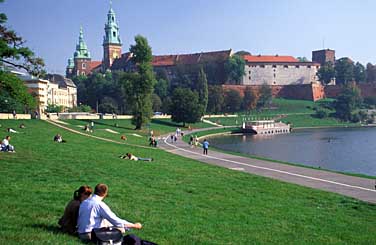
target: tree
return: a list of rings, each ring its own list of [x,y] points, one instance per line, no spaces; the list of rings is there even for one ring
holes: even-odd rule
[[[28,93],[27,89],[22,80],[20,80],[17,76],[7,72],[0,71],[0,112],[6,112],[10,113],[14,110],[18,113],[23,113],[27,112],[32,109],[35,109],[36,105],[36,101],[30,93]]]
[[[157,94],[153,93],[152,96],[152,107],[154,112],[157,112],[161,111],[162,106],[162,102],[160,98]]]
[[[362,83],[366,82],[366,70],[365,68],[361,63],[357,62],[354,67],[354,78],[357,83]]]
[[[305,57],[297,57],[297,60],[300,62],[309,62],[309,60]]]
[[[237,90],[236,90],[231,89],[227,91],[226,90],[224,100],[225,98],[225,111],[228,112],[233,113],[239,111],[242,103],[242,98]]]
[[[247,55],[251,55],[251,53],[247,51],[243,50],[239,51],[238,50],[235,54],[235,55],[242,56]]]
[[[352,118],[353,111],[360,107],[360,106],[362,102],[362,97],[361,97],[359,88],[354,84],[347,84],[344,88],[343,90],[337,98],[336,102],[335,103],[336,116],[341,119],[345,121],[350,121]]]
[[[259,92],[259,97],[257,103],[257,109],[261,109],[265,107],[271,103],[272,97],[272,91],[270,87],[266,83],[262,85]]]
[[[151,63],[152,61],[152,52],[150,47],[146,38],[139,35],[135,37],[136,44],[131,46],[130,51],[133,55],[132,60],[137,66],[137,71],[138,75],[132,81],[132,90],[129,90],[128,92],[132,102],[132,124],[135,125],[135,129],[141,129],[142,125],[143,125],[149,121],[152,115],[152,102],[151,95],[152,95],[155,82],[155,79]]]
[[[202,107],[201,115],[202,117],[205,113],[207,108],[208,100],[208,84],[205,72],[204,72],[203,68],[201,68],[198,74],[197,82],[196,85],[196,89],[198,93],[199,97],[199,103]]]
[[[366,68],[366,79],[367,83],[375,83],[376,81],[376,66],[372,65],[371,63],[367,63]]]
[[[244,93],[243,101],[242,105],[242,109],[246,111],[249,111],[255,108],[256,107],[257,99],[257,98],[254,92],[250,87],[246,87],[246,89]]]
[[[224,93],[222,87],[223,86],[215,85],[212,85],[208,86],[208,102],[207,111],[211,113],[218,114],[223,111],[224,101]]]
[[[168,87],[169,85],[167,80],[163,79],[159,79],[155,85],[154,88],[154,93],[158,95],[161,98],[163,98],[167,96],[168,94]]]
[[[317,73],[317,75],[322,84],[325,85],[329,84],[335,77],[335,70],[333,65],[331,62],[327,62],[322,66],[321,66]]]
[[[24,46],[25,42],[22,37],[18,36],[13,30],[8,29],[5,25],[7,20],[7,16],[3,13],[0,13],[0,66],[7,65],[13,67],[11,68],[23,69],[36,76],[39,76],[44,73],[43,69],[44,63],[42,59],[34,56],[34,54],[28,47]],[[0,3],[4,1],[0,0]]]
[[[188,88],[176,88],[173,92],[172,98],[171,109],[171,117],[172,121],[180,123],[181,121],[185,127],[185,123],[194,123],[200,121],[202,108],[201,109],[202,105],[199,104],[199,96],[197,92],[192,90]]]
[[[343,57],[336,61],[335,65],[336,81],[337,84],[346,84],[354,80],[354,66],[353,61],[346,57]]]
[[[236,55],[234,55],[230,57],[229,58],[226,62],[224,67],[225,69],[227,79],[226,80],[231,83],[240,84],[242,78],[245,74],[245,63],[244,59],[240,56]]]

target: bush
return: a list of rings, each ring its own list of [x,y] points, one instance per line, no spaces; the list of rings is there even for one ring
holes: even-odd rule
[[[328,117],[329,113],[327,110],[323,109],[317,109],[315,114],[314,116],[321,119],[324,118]]]
[[[63,106],[59,106],[54,104],[48,104],[46,110],[44,110],[48,113],[58,113],[63,112],[64,107]]]

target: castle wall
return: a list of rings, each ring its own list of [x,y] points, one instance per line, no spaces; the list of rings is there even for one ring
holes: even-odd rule
[[[319,66],[311,63],[285,63],[277,64],[247,63],[245,67],[245,74],[242,80],[242,85],[261,85],[266,83],[268,85],[296,85],[309,84],[318,81],[316,74],[318,70]]]
[[[311,100],[315,101],[321,99],[325,97],[324,92],[324,87],[319,84],[307,84],[303,85],[271,85],[272,93],[273,97],[290,99]],[[263,85],[247,85],[249,86],[241,85],[223,85],[224,92],[231,89],[235,90],[239,92],[241,96],[244,96],[244,92],[247,87],[251,88],[257,96],[259,96],[259,92],[262,86]]]

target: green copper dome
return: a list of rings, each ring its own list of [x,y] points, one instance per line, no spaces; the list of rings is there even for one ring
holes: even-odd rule
[[[68,61],[67,69],[68,68],[69,69],[73,69],[74,67],[74,63],[73,58],[69,58]]]
[[[83,37],[83,31],[81,26],[80,30],[79,41],[77,45],[76,46],[76,50],[74,54],[74,58],[81,58],[90,59],[90,52],[89,52],[86,44]]]
[[[121,45],[121,39],[120,39],[118,23],[116,21],[116,16],[114,11],[111,6],[110,9],[107,15],[107,22],[105,25],[105,34],[104,38],[103,45],[110,44],[117,44]]]

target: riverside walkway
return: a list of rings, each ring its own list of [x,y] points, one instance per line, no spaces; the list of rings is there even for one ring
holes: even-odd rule
[[[206,163],[223,167],[236,171],[240,171],[258,175],[304,186],[340,194],[376,204],[376,200],[375,179],[371,179],[346,175],[327,171],[283,164],[233,155],[212,150],[209,147],[209,155],[202,155],[202,147],[193,148],[179,138],[176,142],[172,143],[167,135],[159,143],[159,147],[169,152]],[[203,130],[184,131],[185,134],[191,134]]]

